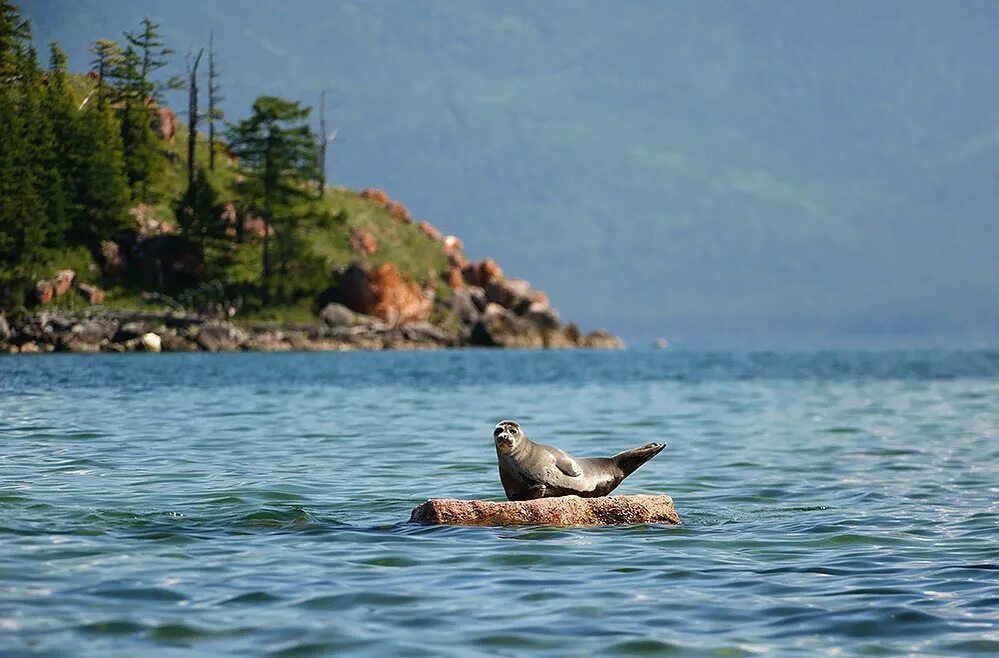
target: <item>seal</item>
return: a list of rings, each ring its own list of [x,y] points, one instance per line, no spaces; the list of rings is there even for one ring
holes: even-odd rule
[[[609,458],[577,458],[555,447],[533,442],[526,435],[518,423],[505,419],[496,425],[493,435],[498,458],[500,478],[509,501],[518,501],[572,495],[583,497],[596,497],[608,495],[630,474],[665,448],[665,443],[652,443],[619,453]]]

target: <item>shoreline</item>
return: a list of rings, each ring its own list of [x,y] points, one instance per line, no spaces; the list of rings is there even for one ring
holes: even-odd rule
[[[427,322],[398,324],[385,323],[376,318],[355,313],[339,305],[329,305],[315,324],[256,322],[240,323],[194,313],[92,308],[84,311],[40,312],[17,320],[0,312],[0,354],[167,352],[310,352],[333,351],[436,350],[460,348],[595,349],[621,349],[625,344],[617,337],[601,329],[582,335],[572,327],[545,331],[533,329],[505,334],[489,323],[489,318],[482,318],[476,324],[450,332]]]

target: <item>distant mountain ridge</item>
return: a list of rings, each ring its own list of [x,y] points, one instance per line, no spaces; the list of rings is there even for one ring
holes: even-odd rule
[[[354,187],[382,187],[443,229],[463,236],[471,256],[491,255],[549,292],[567,316],[637,337],[667,336],[677,341],[753,339],[817,341],[882,336],[961,342],[999,339],[999,230],[994,219],[999,200],[998,5],[981,2],[846,2],[829,6],[763,3],[637,3],[618,6],[571,2],[269,3],[216,2],[179,4],[109,0],[38,0],[22,4],[40,43],[55,37],[68,50],[72,69],[85,66],[87,42],[100,30],[113,38],[148,14],[178,50],[203,46],[213,29],[221,60],[227,108],[245,108],[261,92],[316,101],[320,87],[331,89],[332,116],[344,139],[331,150],[329,181]]]

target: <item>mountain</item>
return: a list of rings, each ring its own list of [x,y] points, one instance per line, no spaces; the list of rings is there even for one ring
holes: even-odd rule
[[[320,0],[250,3],[233,0],[169,3],[134,0],[37,0],[21,3],[41,43],[53,37],[67,49],[72,69],[86,68],[86,44],[100,36],[117,37],[147,15],[161,24],[169,44],[181,53],[204,46],[213,30],[222,65],[226,115],[241,119],[257,94],[270,93],[317,103],[320,88],[330,89],[330,118],[342,137],[331,149],[329,181],[356,188],[380,187],[446,232],[461,235],[471,257],[489,255],[550,293],[564,315],[641,339],[663,334],[675,341],[822,342],[881,339],[896,342],[994,343],[999,337],[999,184],[999,40],[999,5],[990,2],[694,3],[630,2],[324,2]],[[184,57],[178,54],[173,72],[182,72]]]

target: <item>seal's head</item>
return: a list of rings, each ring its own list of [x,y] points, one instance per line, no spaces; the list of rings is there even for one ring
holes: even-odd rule
[[[508,420],[504,420],[497,424],[493,433],[495,445],[500,452],[510,452],[520,443],[525,439],[524,433],[518,423]]]

